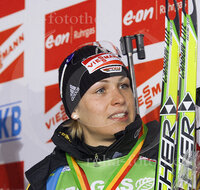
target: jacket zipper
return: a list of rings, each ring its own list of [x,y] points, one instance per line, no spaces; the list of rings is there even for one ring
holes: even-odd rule
[[[100,165],[98,163],[98,155],[99,154],[95,153],[95,158],[94,167],[99,167]]]

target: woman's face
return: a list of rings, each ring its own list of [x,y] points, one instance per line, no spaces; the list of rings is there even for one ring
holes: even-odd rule
[[[85,142],[90,145],[110,145],[115,139],[114,134],[120,131],[124,130],[127,125],[134,121],[135,117],[135,110],[134,99],[131,87],[130,86],[130,82],[128,78],[123,76],[113,76],[115,77],[106,78],[96,83],[89,88],[82,98],[74,112],[71,114],[73,119],[73,114],[77,114],[78,118],[78,122],[80,122],[83,127],[83,131]]]

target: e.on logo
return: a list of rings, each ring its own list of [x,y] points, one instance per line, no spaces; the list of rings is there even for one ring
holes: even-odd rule
[[[123,22],[122,27],[122,34],[123,36],[127,35],[131,35],[135,34],[140,33],[144,34],[144,44],[147,45],[157,43],[163,41],[164,41],[165,27],[165,0],[157,0],[145,1],[147,0],[134,1],[122,0],[122,18]],[[169,0],[169,12],[172,16],[175,11],[173,0]],[[182,0],[177,0],[179,11],[179,16],[181,12]]]
[[[19,25],[10,29],[0,32],[0,83],[5,82],[19,78],[23,77],[24,73],[24,68],[23,70],[24,64],[24,40],[23,25]]]
[[[158,17],[157,12],[157,3],[156,5],[157,0],[146,1],[146,0],[135,1],[134,4],[132,1],[122,0],[122,18],[123,22],[122,27],[122,35],[133,35],[139,33],[145,34],[144,35],[144,44],[146,45],[159,42],[164,40],[164,35],[165,34],[161,35],[164,30],[164,25],[160,25],[163,26],[163,29],[159,26],[159,31],[157,26],[159,21],[159,25],[162,24],[160,23],[164,24],[164,14],[162,17]]]
[[[58,68],[64,59],[78,47],[82,44],[96,40],[96,25],[95,21],[96,17],[96,1],[85,1],[74,5],[45,15],[45,72]]]
[[[65,42],[66,44],[70,42],[69,41],[70,34],[71,33],[67,32],[63,34],[57,34],[59,35],[55,36],[53,34],[49,35],[49,38],[48,36],[46,40],[46,44],[45,44],[47,49],[50,49],[54,47],[54,46],[56,47],[64,44]]]
[[[134,21],[137,23],[141,22],[142,21],[146,21],[148,19],[152,19],[153,17],[154,11],[154,7],[151,7],[147,9],[142,10],[144,9],[142,9],[138,10],[136,14],[134,14],[133,10],[129,10],[125,15],[123,19],[123,24],[127,25],[131,25]]]

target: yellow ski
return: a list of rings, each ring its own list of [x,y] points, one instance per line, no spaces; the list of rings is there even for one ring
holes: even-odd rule
[[[174,182],[173,184],[174,176],[174,163],[175,145],[177,122],[176,123],[177,100],[178,79],[179,67],[178,68],[179,62],[179,48],[180,44],[179,33],[179,18],[177,5],[176,0],[174,0],[174,4],[176,9],[176,16],[174,20],[170,20],[168,13],[168,0],[166,0],[166,6],[165,29],[165,36],[164,59],[163,71],[162,86],[162,96],[161,100],[160,121],[160,126],[161,130],[160,135],[160,140],[158,158],[156,173],[155,190],[169,190],[173,188]]]
[[[179,65],[180,70],[179,79],[179,95],[178,118],[177,143],[176,172],[176,187],[186,190],[194,189],[196,188],[195,171],[195,165],[194,161],[195,155],[195,113],[196,91],[196,86],[197,64],[197,26],[196,7],[195,0],[192,0],[193,11],[191,15],[188,15],[185,10],[185,0],[183,0],[182,17],[181,35],[180,44],[181,53]]]

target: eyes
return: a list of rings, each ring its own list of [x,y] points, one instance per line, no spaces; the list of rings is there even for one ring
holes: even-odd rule
[[[103,87],[95,91],[96,94],[103,94],[105,92],[105,88]]]
[[[105,84],[103,85],[94,92],[97,94],[102,94],[106,93],[107,90],[109,90],[109,86]],[[119,84],[119,89],[124,90],[131,88],[130,87],[130,83],[129,82],[126,82]]]

